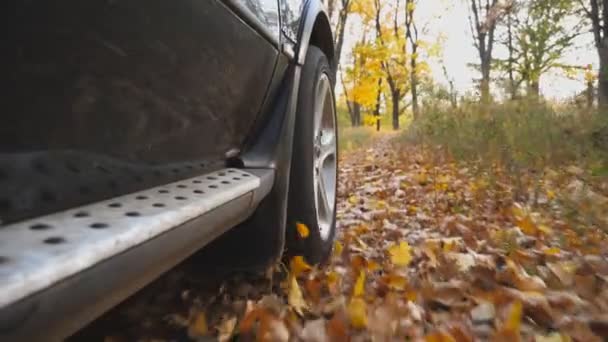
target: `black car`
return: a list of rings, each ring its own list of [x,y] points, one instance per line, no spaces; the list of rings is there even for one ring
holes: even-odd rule
[[[335,71],[333,39],[329,19],[320,0],[6,0],[1,16],[4,27],[0,63],[2,86],[0,136],[0,341],[56,340],[71,334],[210,242],[213,249],[230,253],[208,253],[235,267],[256,268],[276,262],[284,252],[304,256],[309,263],[322,263],[330,253],[335,232],[337,141],[333,88]],[[306,224],[311,234],[298,234],[296,224]]]

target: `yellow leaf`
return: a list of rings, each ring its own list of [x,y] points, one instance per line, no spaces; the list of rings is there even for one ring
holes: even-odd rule
[[[550,190],[547,190],[546,193],[548,199],[551,200],[555,199],[556,196],[554,191]]]
[[[288,299],[288,303],[292,309],[300,315],[303,315],[303,310],[307,308],[307,306],[303,298],[302,293],[295,276],[291,274],[289,284]]]
[[[384,280],[389,288],[396,290],[405,290],[406,287],[408,283],[406,278],[405,277],[398,274],[391,273],[383,277]]]
[[[412,258],[411,253],[411,249],[407,242],[401,242],[400,244],[391,246],[389,249],[390,254],[392,263],[399,266],[407,266],[411,262]]]
[[[358,198],[355,196],[353,195],[348,198],[348,202],[352,205],[354,205],[358,203]]]
[[[300,237],[302,238],[306,238],[309,236],[310,232],[308,228],[305,224],[297,222],[296,224],[296,228]]]
[[[549,256],[553,256],[557,255],[562,251],[558,248],[556,247],[553,247],[549,248],[545,248],[543,251],[544,254]]]
[[[405,292],[405,298],[408,300],[413,302],[416,301],[417,297],[418,297],[417,293],[413,290],[410,289]]]
[[[304,256],[294,256],[291,260],[290,265],[290,269],[292,274],[296,277],[297,277],[303,273],[312,269],[312,267],[308,264],[306,262],[303,257]]]
[[[343,245],[338,241],[336,241],[334,245],[334,250],[333,252],[335,256],[340,256],[343,250]]]
[[[426,185],[428,182],[428,176],[426,173],[422,172],[414,176],[414,180],[420,185]]]
[[[520,301],[516,301],[516,302],[512,304],[508,314],[507,319],[505,323],[505,328],[511,331],[519,333],[520,329],[523,312],[523,306]]]
[[[529,215],[526,215],[525,217],[517,222],[518,227],[522,230],[522,232],[528,235],[536,235],[536,234],[538,230],[536,224],[534,223]]]
[[[525,215],[526,217],[526,211],[520,204],[516,203],[515,203],[512,208],[512,211],[514,215],[517,219],[522,219]]]
[[[545,234],[546,235],[550,235],[552,233],[552,229],[545,225],[542,224],[537,227],[539,231]]]
[[[365,282],[366,277],[365,273],[362,269],[356,281],[353,292],[353,296],[361,296],[364,294]]]
[[[364,300],[360,298],[352,298],[349,304],[347,309],[349,318],[352,326],[359,329],[367,327],[367,311],[366,304]]]
[[[355,241],[358,243],[361,248],[365,250],[369,249],[369,246],[362,240],[357,236],[354,236]]]
[[[208,327],[206,317],[204,312],[198,312],[193,318],[188,328],[188,335],[192,338],[201,337],[207,335],[208,331]]]

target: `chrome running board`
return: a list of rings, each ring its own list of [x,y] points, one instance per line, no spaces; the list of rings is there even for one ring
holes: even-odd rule
[[[218,171],[49,215],[0,227],[0,340],[30,340],[62,338],[78,329],[199,249],[204,245],[251,215],[263,197],[271,190],[275,171],[267,169],[246,170],[236,169],[223,169]]]

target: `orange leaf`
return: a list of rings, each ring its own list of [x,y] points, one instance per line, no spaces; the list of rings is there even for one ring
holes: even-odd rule
[[[306,238],[308,237],[310,233],[309,229],[305,224],[298,222],[296,224],[296,228],[298,233],[301,238]]]
[[[311,300],[316,303],[319,301],[321,292],[321,287],[322,287],[321,283],[318,279],[314,278],[315,279],[307,279],[305,283],[305,287],[307,292],[310,297]]]
[[[456,342],[456,341],[450,334],[443,332],[435,332],[425,336],[425,342]]]
[[[343,314],[335,314],[332,319],[328,322],[327,327],[327,332],[330,341],[341,342],[346,342],[350,340],[348,334],[345,319]]]
[[[304,256],[295,256],[291,259],[290,266],[290,270],[292,274],[296,277],[297,277],[303,273],[312,269],[312,267],[308,264],[306,262],[303,257]]]

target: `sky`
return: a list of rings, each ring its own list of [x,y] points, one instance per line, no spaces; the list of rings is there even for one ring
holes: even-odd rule
[[[474,78],[479,78],[479,73],[466,65],[470,63],[479,63],[477,52],[473,45],[472,35],[468,20],[469,9],[468,0],[419,0],[416,14],[419,27],[426,26],[426,32],[420,35],[420,39],[432,42],[437,40],[441,36],[445,39],[442,60],[437,59],[429,61],[433,78],[436,82],[448,85],[447,81],[442,70],[442,63],[446,67],[449,77],[453,79],[456,89],[460,95],[468,91],[475,91]],[[551,71],[541,77],[541,91],[544,96],[551,99],[566,99],[583,90],[585,86],[581,75],[577,81],[569,79],[559,71]],[[582,65],[592,64],[597,69],[598,61],[591,34],[586,34],[577,38],[575,46],[568,51],[562,60],[564,63]],[[361,30],[361,22],[354,16],[350,16],[343,51],[348,52],[359,37]],[[498,45],[495,49],[495,56],[506,55],[506,51]],[[342,58],[347,59],[345,53]]]

